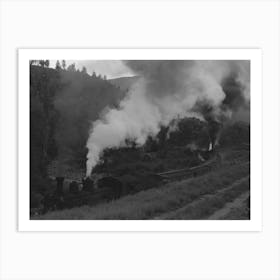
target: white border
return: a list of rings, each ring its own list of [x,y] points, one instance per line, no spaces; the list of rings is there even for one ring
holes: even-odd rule
[[[261,231],[262,227],[262,80],[261,49],[18,49],[18,77],[19,81],[18,88],[19,107],[18,120],[18,130],[19,134],[18,145],[18,196],[19,200],[18,211],[18,230],[21,231]],[[119,60],[140,59],[154,60],[158,59],[199,60],[251,60],[251,220],[233,221],[203,221],[199,220],[167,221],[157,220],[129,221],[69,220],[65,221],[49,220],[30,220],[29,217],[29,59],[72,60]]]

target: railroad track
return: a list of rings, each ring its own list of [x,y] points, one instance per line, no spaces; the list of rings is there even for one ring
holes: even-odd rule
[[[162,177],[163,179],[168,180],[181,179],[191,177],[195,177],[203,174],[211,170],[219,164],[220,164],[220,158],[221,157],[217,156],[216,157],[198,166],[196,166],[189,168],[180,169],[168,171],[167,172],[157,173],[157,175]]]
[[[200,165],[194,167],[181,169],[173,170],[165,172],[158,173],[156,174],[166,180],[171,181],[180,179],[184,179],[188,178],[195,177],[202,175],[222,165],[224,166],[222,167],[230,166],[238,164],[247,164],[251,162],[249,161],[247,156],[242,156],[235,158],[230,161],[225,163],[223,162],[222,161],[221,157],[217,156],[216,157]]]

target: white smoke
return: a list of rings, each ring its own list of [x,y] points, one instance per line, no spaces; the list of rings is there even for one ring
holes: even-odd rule
[[[204,117],[202,113],[193,110],[196,104],[201,101],[206,102],[211,106],[213,115],[229,114],[228,110],[222,110],[220,106],[225,98],[225,94],[221,85],[223,79],[231,74],[232,71],[236,71],[241,84],[244,84],[244,89],[249,89],[249,72],[243,64],[249,62],[245,61],[234,62],[236,61],[126,61],[125,64],[142,77],[130,90],[129,94],[121,103],[118,109],[114,109],[108,110],[101,119],[93,123],[92,129],[87,144],[88,151],[87,160],[87,176],[90,176],[93,168],[99,161],[104,149],[118,147],[126,146],[126,140],[133,140],[138,145],[143,145],[148,137],[157,135],[161,126],[165,126],[175,119],[193,116],[203,119]],[[249,93],[244,91],[244,95]]]

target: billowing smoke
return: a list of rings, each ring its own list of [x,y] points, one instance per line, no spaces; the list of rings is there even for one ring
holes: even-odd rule
[[[120,104],[119,108],[107,110],[100,119],[94,122],[87,143],[88,152],[87,159],[87,177],[91,174],[92,169],[99,161],[104,149],[125,146],[128,140],[132,140],[138,145],[143,145],[149,136],[154,137],[160,130],[161,126],[167,126],[172,120],[187,117],[196,117],[206,121],[221,122],[225,119],[229,119],[238,108],[249,103],[250,95],[250,61],[176,61],[172,60],[158,61],[154,60],[150,61],[138,60],[140,61],[123,61],[133,72],[141,77],[138,81],[130,90],[128,95]]]
[[[57,90],[54,100],[54,103],[56,114],[55,142],[57,146],[57,163],[59,166],[55,167],[59,174],[65,174],[67,169],[74,164],[79,166],[84,163],[84,161],[87,151],[85,144],[88,139],[88,132],[92,124],[91,121],[98,120],[100,111],[101,112],[108,106],[113,107],[117,107],[119,103],[123,98],[125,94],[121,92],[121,90],[104,80],[96,77],[91,77],[82,73],[70,71],[59,71],[59,79],[61,88]]]

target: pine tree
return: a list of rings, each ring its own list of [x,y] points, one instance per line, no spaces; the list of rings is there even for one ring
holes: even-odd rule
[[[64,60],[62,60],[62,67],[64,71],[66,68],[66,61]]]
[[[39,65],[42,67],[46,66],[45,65],[45,61],[43,60],[39,60]]]
[[[56,63],[55,69],[59,71],[60,69],[61,71],[61,65],[58,59]]]
[[[87,70],[85,66],[83,66],[81,72],[83,74],[87,74]]]
[[[67,68],[67,71],[74,72],[76,72],[76,68],[75,63],[70,64]]]

